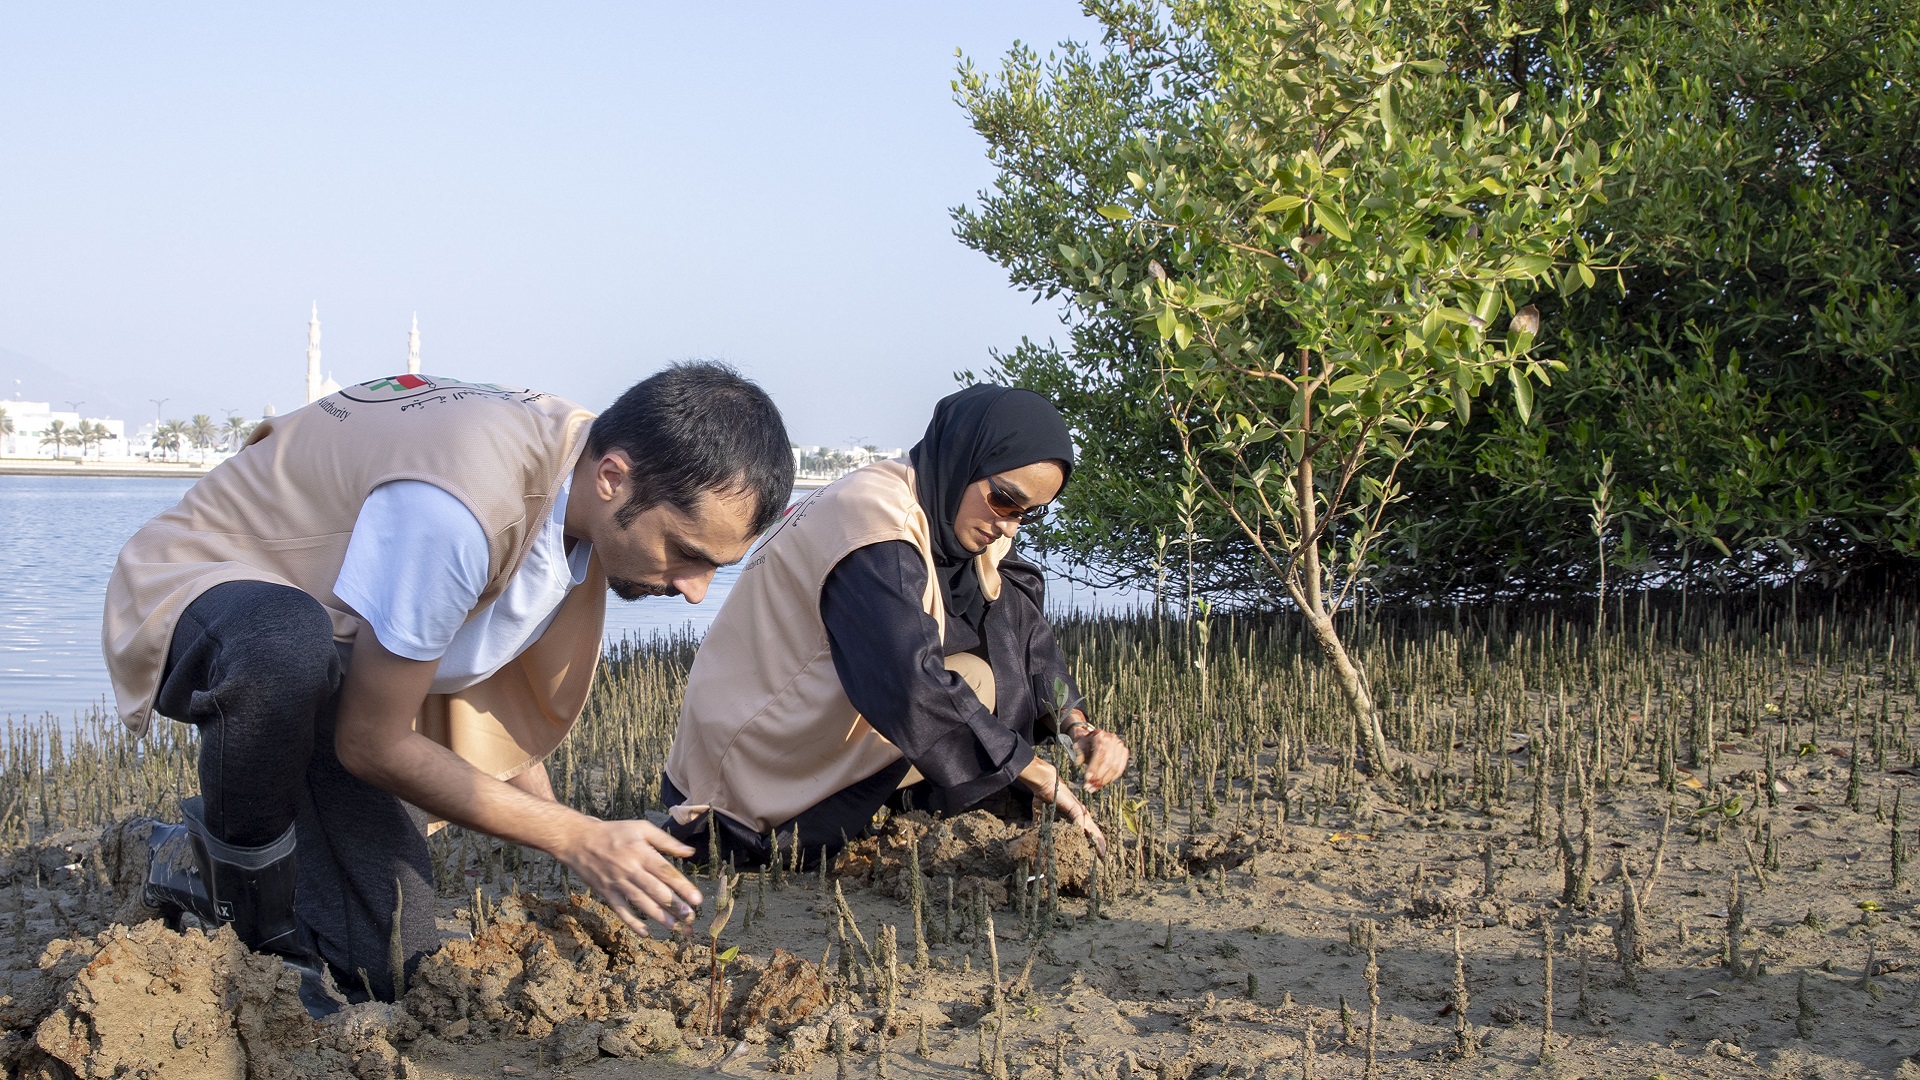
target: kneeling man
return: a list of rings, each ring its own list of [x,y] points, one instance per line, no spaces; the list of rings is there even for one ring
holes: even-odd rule
[[[281,954],[303,972],[302,996],[311,1012],[328,1011],[323,965],[349,993],[392,1000],[400,973],[389,969],[395,929],[408,967],[437,944],[425,823],[441,819],[551,853],[604,898],[633,928],[680,922],[702,898],[666,858],[693,853],[647,822],[597,820],[556,803],[542,763],[581,713],[601,650],[606,589],[625,599],[678,595],[699,603],[717,567],[739,560],[790,498],[794,466],[780,414],[760,389],[718,364],[680,364],[638,383],[600,415],[542,393],[409,374],[348,388],[258,428],[248,445],[138,532],[123,549],[109,584],[103,642],[122,718],[141,733],[156,713],[198,726],[201,795],[187,804],[185,826],[157,826],[147,900],[165,913],[231,924],[248,946]]]

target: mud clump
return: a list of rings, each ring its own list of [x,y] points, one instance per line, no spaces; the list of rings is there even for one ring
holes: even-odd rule
[[[321,1037],[297,998],[299,978],[277,958],[250,953],[228,929],[209,936],[194,929],[179,935],[153,920],[136,927],[114,926],[91,940],[56,939],[41,956],[38,973],[15,979],[8,1024],[31,1022],[30,1037],[7,1039],[6,1068],[20,1074],[72,1075],[84,1078],[124,1076],[255,1078],[259,1080],[351,1073],[352,1060],[336,1051],[328,1061],[320,1049],[332,1040]]]
[[[875,891],[902,901],[910,896],[909,871],[912,847],[918,846],[922,876],[934,887],[946,877],[954,879],[956,896],[968,899],[982,892],[993,906],[1005,905],[1009,893],[1007,885],[1015,865],[1005,851],[1005,842],[1014,829],[996,816],[980,810],[950,818],[935,817],[921,810],[890,816],[880,831],[847,845],[832,867],[836,876],[866,884]]]
[[[1051,851],[1043,857],[1051,861],[1051,869],[1057,876],[1056,886],[1062,895],[1085,896],[1098,858],[1091,842],[1080,828],[1069,823],[1056,822],[1051,825]],[[1030,873],[1045,873],[1048,867],[1042,866],[1042,829],[1037,826],[1022,831],[1010,838],[1006,845],[1009,856]]]
[[[982,893],[993,906],[1004,906],[1011,895],[1009,885],[1017,868],[1033,873],[1039,853],[1039,826],[1011,824],[988,812],[974,811],[948,818],[915,811],[889,817],[881,831],[850,844],[840,855],[833,868],[836,875],[866,883],[877,892],[905,901],[910,894],[911,849],[917,845],[921,870],[931,892],[947,877],[954,880],[956,897],[967,899]],[[1052,824],[1054,862],[1063,895],[1085,895],[1096,857],[1083,832],[1066,822]]]
[[[775,949],[765,971],[749,990],[739,1016],[739,1023],[744,1028],[763,1027],[773,1034],[784,1035],[828,1003],[829,993],[817,966],[783,949]]]
[[[103,829],[68,827],[0,857],[0,887],[11,891],[20,910],[13,930],[31,940],[43,941],[55,937],[88,937],[114,923],[134,926],[156,915],[140,901],[148,863],[147,841],[154,824],[150,819],[138,818],[112,823]]]
[[[10,1030],[0,1048],[0,1064],[10,1076],[97,1078],[124,1076],[280,1080],[309,1077],[387,1080],[408,1074],[406,1060],[394,1043],[418,1036],[421,1028],[395,1006],[374,1003],[351,1006],[323,1022],[312,1021],[298,1000],[299,976],[276,957],[248,951],[230,930],[173,932],[156,920],[133,927],[114,926],[90,940],[60,939],[50,943],[30,977],[14,979],[5,1021]]]
[[[1253,856],[1258,848],[1257,837],[1243,829],[1222,828],[1206,825],[1182,841],[1180,856],[1188,871],[1196,876],[1237,869]]]
[[[728,967],[719,1018],[711,1016],[711,960],[704,942],[671,945],[635,934],[604,905],[581,894],[561,901],[510,896],[474,938],[451,941],[417,965],[404,1003],[351,1005],[326,1021],[311,1021],[299,1000],[299,975],[277,957],[248,951],[230,930],[174,932],[155,919],[133,927],[114,925],[91,939],[55,939],[32,970],[0,975],[0,1075],[95,1078],[130,1076],[284,1080],[310,1076],[386,1080],[410,1073],[401,1048],[447,1041],[525,1037],[542,1041],[555,1061],[577,1065],[601,1056],[632,1057],[678,1051],[690,1035],[725,1034],[759,1040],[790,1031],[824,1008],[830,995],[816,966],[780,949],[767,962],[743,954]]]
[[[618,1024],[601,1025],[598,1046],[600,1051],[614,1057],[638,1057],[648,1054],[669,1052],[683,1045],[683,1038],[671,1013],[660,1009],[642,1008],[635,1011]]]
[[[712,1015],[710,959],[704,944],[671,945],[634,933],[601,903],[581,893],[560,902],[525,896],[504,899],[497,915],[470,940],[450,941],[416,968],[405,1004],[409,1014],[448,1040],[511,1036],[544,1040],[564,1060],[586,1059],[600,1052],[623,1057],[677,1050],[683,1043],[679,1027],[691,1034],[737,1034],[753,1027],[796,1024],[824,1003],[825,991],[815,966],[778,950],[770,963],[743,954],[729,966],[718,1023]]]

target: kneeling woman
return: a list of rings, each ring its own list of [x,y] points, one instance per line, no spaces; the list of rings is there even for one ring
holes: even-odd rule
[[[797,504],[753,552],[696,655],[662,786],[673,832],[703,851],[716,838],[722,857],[755,866],[796,844],[809,864],[864,832],[876,811],[892,799],[944,814],[1007,803],[1010,793],[1050,800],[1104,850],[1100,829],[1065,781],[1033,745],[1057,734],[1071,742],[1094,791],[1121,775],[1129,753],[1119,738],[1090,724],[1044,614],[1044,579],[1036,567],[1010,553],[1015,533],[1065,487],[1074,455],[1066,425],[1050,401],[1029,391],[981,384],[941,400],[909,462],[882,462],[854,472]]]

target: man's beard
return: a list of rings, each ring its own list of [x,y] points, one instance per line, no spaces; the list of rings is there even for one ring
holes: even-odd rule
[[[609,576],[607,580],[609,589],[622,600],[631,602],[650,597],[680,596],[680,591],[673,586],[648,584]]]

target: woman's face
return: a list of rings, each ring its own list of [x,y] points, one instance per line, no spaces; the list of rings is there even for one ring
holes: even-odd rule
[[[977,481],[966,488],[953,523],[954,535],[968,552],[978,553],[1003,536],[1012,537],[1020,525],[1019,519],[995,511],[988,503],[991,487],[997,486],[1002,495],[1016,502],[1025,509],[1045,505],[1057,496],[1066,478],[1060,465],[1052,461],[1042,461],[1011,470]]]

